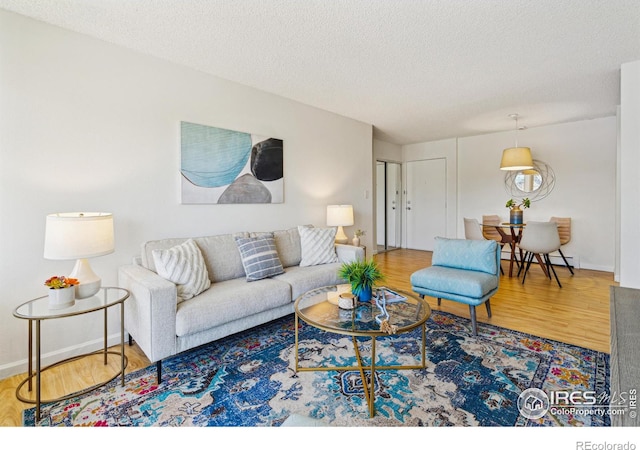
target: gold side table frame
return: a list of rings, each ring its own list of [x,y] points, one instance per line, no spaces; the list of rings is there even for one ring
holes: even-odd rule
[[[338,288],[338,286],[331,286],[311,291],[299,297],[295,304],[295,341],[294,345],[295,353],[295,372],[326,371],[359,371],[363,386],[365,399],[366,399],[370,418],[375,416],[375,371],[396,370],[417,370],[426,368],[426,322],[430,316],[431,312],[429,305],[424,299],[402,292],[409,299],[417,304],[418,313],[415,322],[397,329],[395,334],[400,334],[408,332],[421,326],[421,362],[414,365],[376,365],[376,337],[389,335],[379,330],[359,329],[355,327],[348,329],[332,326],[319,320],[314,320],[302,313],[299,307],[302,300],[307,296],[312,296],[316,293],[320,294],[324,292],[331,293],[331,288]],[[351,336],[358,366],[323,366],[303,367],[299,365],[299,320],[321,330],[333,333]],[[371,354],[369,364],[365,364],[358,345],[357,337],[369,337],[371,341]],[[370,374],[370,380],[368,383],[366,375],[367,370]],[[329,303],[327,299],[323,303]],[[328,308],[331,306],[322,305]]]
[[[125,369],[128,364],[128,359],[125,354],[124,347],[124,302],[130,295],[128,290],[116,287],[102,287],[95,296],[85,299],[77,299],[74,305],[63,309],[47,310],[48,296],[40,297],[22,304],[15,309],[13,315],[18,318],[28,320],[28,369],[27,376],[16,388],[16,398],[25,403],[36,405],[35,421],[41,421],[41,404],[65,400],[94,390],[103,386],[121,376],[121,385],[124,386],[125,380]],[[104,314],[103,323],[103,349],[67,358],[56,362],[44,367],[41,366],[41,321],[85,314],[103,309]],[[45,371],[61,365],[87,357],[102,354],[104,366],[108,364],[108,355],[115,355],[120,356],[120,370],[106,381],[60,397],[48,399],[41,399],[41,374]],[[120,352],[108,350],[108,308],[120,304]],[[26,383],[28,391],[32,391],[35,378],[35,400],[22,395],[21,390]],[[35,321],[35,372],[33,368],[33,346],[33,325]]]

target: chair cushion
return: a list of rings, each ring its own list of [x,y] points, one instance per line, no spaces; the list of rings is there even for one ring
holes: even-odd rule
[[[417,271],[412,274],[410,278],[412,287],[418,292],[420,288],[436,292],[441,293],[440,297],[452,299],[451,296],[462,297],[468,297],[478,299],[483,297],[490,292],[497,289],[499,280],[497,276],[477,271],[436,266],[432,266]]]
[[[482,241],[478,240],[452,239],[436,237],[434,249],[432,257],[432,266],[438,266],[469,270],[470,271],[478,271],[494,275],[498,273],[497,260],[497,241],[489,240]]]

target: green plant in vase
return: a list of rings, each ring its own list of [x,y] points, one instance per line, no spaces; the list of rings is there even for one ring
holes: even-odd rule
[[[514,199],[510,199],[506,202],[505,206],[510,209],[510,223],[515,224],[523,224],[523,213],[522,209],[530,208],[530,198],[525,198],[518,204]]]
[[[347,263],[343,263],[337,274],[351,285],[352,293],[357,296],[360,301],[370,301],[372,294],[372,288],[377,282],[382,281],[384,277],[377,264],[373,259],[367,260],[359,260]]]

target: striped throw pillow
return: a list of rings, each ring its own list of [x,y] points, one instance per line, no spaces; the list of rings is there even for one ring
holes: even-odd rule
[[[337,262],[338,260],[335,250],[335,237],[337,229],[333,227],[327,228],[319,228],[303,226],[298,226],[301,242],[301,260],[300,265],[301,267],[317,265]]]
[[[235,238],[241,257],[246,276],[246,281],[255,281],[259,280],[283,273],[285,272],[278,255],[273,234],[268,233],[259,237],[248,238],[238,237]]]
[[[156,249],[152,251],[154,262],[158,275],[176,284],[177,288],[177,296],[178,303],[194,297],[209,288],[211,284],[202,254],[196,243],[191,239],[189,239],[182,244],[166,249]]]

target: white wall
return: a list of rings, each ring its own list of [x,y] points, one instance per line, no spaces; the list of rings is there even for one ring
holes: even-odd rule
[[[107,211],[115,214],[116,252],[90,261],[106,286],[117,284],[117,266],[130,262],[144,240],[167,237],[208,235],[244,230],[275,230],[306,223],[324,226],[327,203],[353,203],[357,222],[345,230],[350,236],[356,228],[373,229],[373,201],[364,194],[373,189],[372,126],[220,79],[126,49],[0,10],[0,281],[4,289],[0,306],[0,378],[26,370],[27,323],[11,316],[14,309],[23,302],[47,293],[42,283],[48,276],[70,273],[73,261],[47,261],[43,257],[45,215],[52,212]],[[284,203],[264,205],[180,205],[180,124],[181,120],[284,139]],[[78,353],[84,344],[97,348],[101,334],[101,315],[43,322],[43,355]],[[111,312],[111,333],[118,329],[116,311]],[[363,244],[370,246],[373,233],[367,234]]]
[[[621,68],[620,142],[620,259],[620,285],[625,287],[640,288],[640,213],[640,112],[640,60],[635,62],[623,64]]]
[[[581,268],[613,272],[615,256],[615,228],[616,216],[615,205],[617,129],[615,117],[597,119],[528,129],[518,132],[518,144],[531,147],[533,158],[549,164],[555,173],[556,181],[555,188],[547,198],[532,203],[531,208],[524,211],[525,220],[549,220],[550,216],[572,217],[572,241],[562,248],[565,255],[577,257]],[[504,173],[498,170],[503,149],[514,145],[514,131],[458,139],[458,236],[464,236],[463,217],[474,217],[481,220],[483,214],[498,214],[507,220],[509,211],[504,205],[511,195],[504,189]]]
[[[376,139],[373,139],[373,152],[375,160],[397,162],[402,162],[402,150],[401,146],[396,144],[390,143]]]

